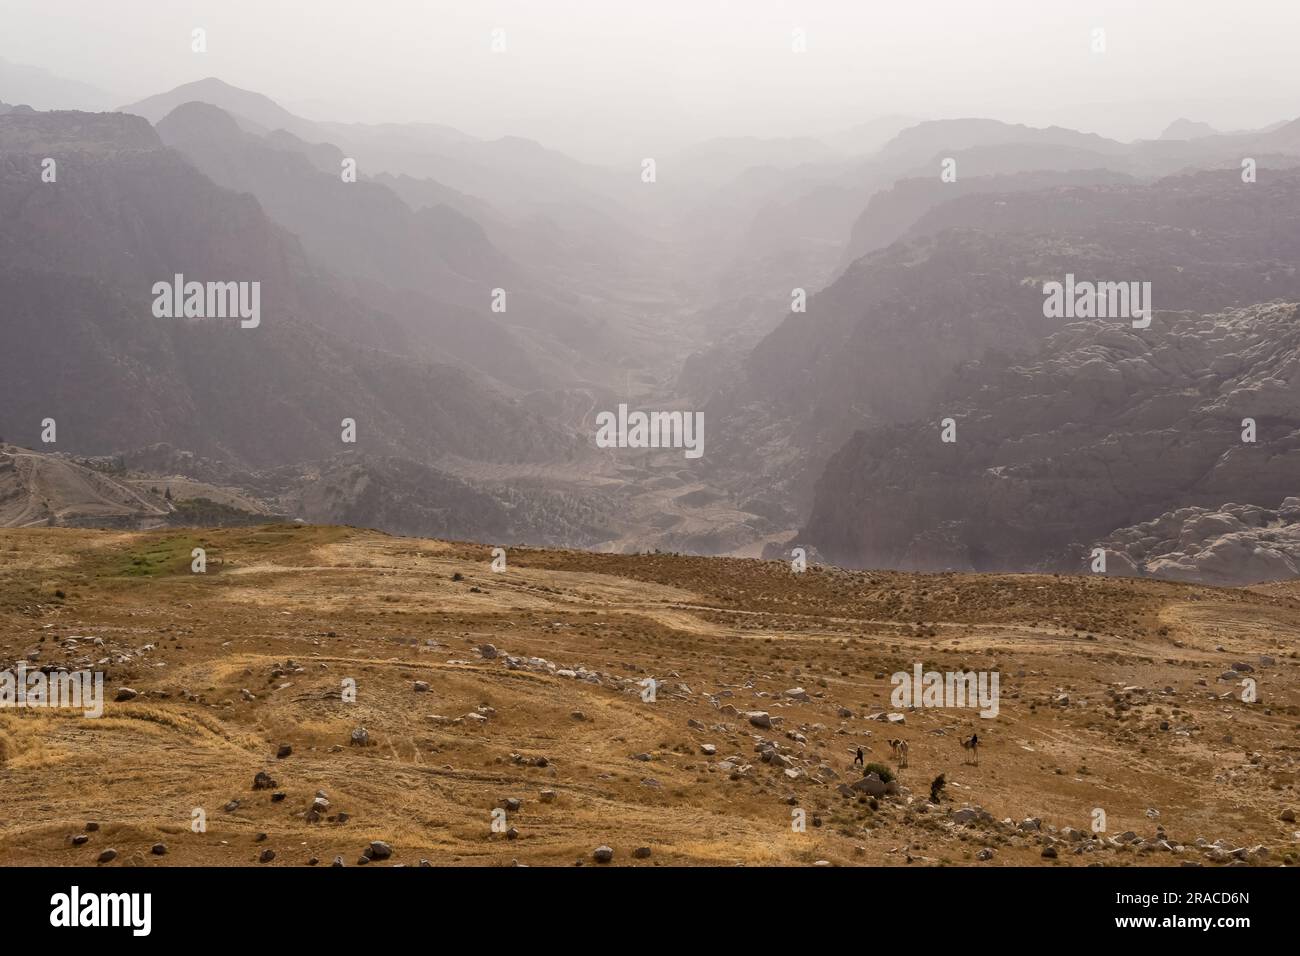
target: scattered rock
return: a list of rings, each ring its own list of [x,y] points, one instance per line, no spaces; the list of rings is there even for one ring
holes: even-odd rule
[[[882,779],[874,771],[867,774],[851,785],[854,791],[876,797],[883,796],[888,788]]]

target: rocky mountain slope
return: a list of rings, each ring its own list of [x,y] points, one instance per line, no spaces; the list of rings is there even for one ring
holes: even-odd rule
[[[0,444],[0,527],[65,527],[146,530],[164,527],[234,526],[288,519],[374,528],[395,534],[418,535],[440,534],[448,538],[490,540],[507,546],[529,541],[548,546],[591,547],[615,537],[617,502],[613,495],[546,487],[536,482],[476,482],[410,459],[352,453],[260,471],[245,471],[160,444],[124,454],[84,458]]]
[[[853,225],[842,263],[845,267],[865,255],[887,246],[905,236],[921,234],[921,230],[913,231],[916,225],[930,210],[959,197],[976,193],[1002,194],[1027,191],[1036,192],[1064,186],[1084,186],[1133,182],[1128,175],[1103,169],[1085,170],[1064,170],[1043,169],[989,176],[964,175],[955,182],[943,182],[937,176],[903,179],[873,195]]]
[[[334,272],[358,280],[357,295],[399,316],[414,342],[520,387],[531,388],[563,378],[557,371],[581,369],[583,356],[618,348],[604,327],[596,324],[571,295],[567,296],[496,248],[476,221],[450,205],[438,204],[412,210],[395,192],[359,173],[354,183],[342,179],[342,151],[328,144],[310,145],[279,129],[273,139],[246,132],[224,110],[193,101],[176,108],[156,124],[163,143],[178,150],[217,185],[255,196],[270,218],[297,236],[307,252]],[[492,295],[495,288],[507,290],[506,312],[492,312]],[[331,171],[321,169],[326,151],[334,154]]]
[[[143,494],[125,482],[69,460],[32,452],[16,446],[0,444],[0,527],[58,526],[148,528],[161,526],[170,510],[165,501],[151,494]]]
[[[740,474],[721,478],[748,493],[759,493],[806,507],[823,462],[856,429],[929,415],[956,366],[992,353],[1030,353],[1063,322],[1043,317],[1043,283],[1073,274],[1082,279],[1151,282],[1155,309],[1206,311],[1270,299],[1300,299],[1300,278],[1293,263],[1300,257],[1300,171],[1277,170],[1248,185],[1234,172],[1207,171],[1145,183],[1134,182],[957,197],[924,214],[905,239],[856,261],[837,281],[810,298],[806,314],[792,313],[749,354],[738,382],[708,405],[724,461],[748,463]]]
[[[424,464],[402,458],[349,454],[256,476],[251,483],[267,489],[280,510],[318,524],[325,522],[380,529],[391,533],[419,536],[436,534],[455,539],[492,541],[504,545],[530,541],[555,546],[590,547],[610,537],[615,520],[614,503],[593,490],[576,493],[525,484],[471,482]]]
[[[282,516],[256,498],[231,487],[172,470],[161,469],[151,474],[127,469],[120,457],[82,458],[33,450],[0,442],[0,527],[69,527],[138,530],[185,525],[209,526],[263,522]]]
[[[1129,573],[1173,580],[1194,581],[1229,586],[1300,578],[1300,498],[1291,496],[1275,508],[1227,503],[1216,508],[1184,507],[1134,526],[1117,530],[1099,543],[1107,552],[1108,572]]]
[[[212,76],[119,108],[122,112],[142,116],[156,123],[181,106],[194,102],[208,104],[231,114],[245,130],[260,135],[282,129],[311,144],[332,143],[357,160],[359,169],[367,175],[386,174],[434,180],[445,188],[486,201],[512,218],[543,213],[553,216],[565,232],[583,221],[590,211],[636,196],[637,176],[583,163],[531,140],[507,136],[487,141],[437,123],[377,124],[317,122],[297,116],[263,94],[235,87]],[[605,241],[616,235],[612,232],[601,237]]]
[[[834,562],[954,570],[1044,567],[1079,571],[1089,551],[1114,529],[1146,520],[1153,514],[1191,506],[1216,508],[1226,501],[1278,501],[1288,496],[1300,471],[1300,325],[1295,304],[1273,304],[1208,315],[1158,312],[1149,330],[1100,321],[1073,323],[1045,341],[1029,361],[987,359],[961,369],[927,418],[859,432],[832,458],[817,485],[816,502],[803,537]],[[940,419],[955,421],[955,442],[942,442]],[[1243,441],[1245,418],[1254,420],[1254,442]]]
[[[427,460],[446,453],[498,461],[561,456],[570,439],[464,370],[421,360],[399,320],[349,293],[348,284],[310,260],[296,240],[268,219],[254,198],[219,188],[163,143],[143,119],[122,114],[12,113],[0,118],[0,300],[5,303],[6,348],[0,352],[0,427],[9,439],[33,447],[45,417],[58,421],[60,451],[105,455],[163,441],[248,468],[321,458],[349,449],[340,441],[343,418],[357,421],[357,448]],[[152,314],[154,282],[170,282],[178,272],[188,280],[260,282],[261,325],[245,330],[234,320],[159,319]],[[60,173],[55,183],[42,183],[40,159],[57,156]]]

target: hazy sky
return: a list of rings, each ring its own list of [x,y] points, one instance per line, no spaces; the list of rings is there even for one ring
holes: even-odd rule
[[[1170,121],[1183,115],[1225,128],[1255,126],[1300,115],[1300,71],[1293,45],[1300,32],[1298,0],[1122,0],[785,0],[148,0],[1,0],[0,57],[106,88],[127,102],[209,75],[261,92],[312,118],[440,122],[483,136],[523,135],[594,161],[656,155],[706,136],[817,134],[892,113],[931,117],[978,115],[1042,125],[1054,122],[1125,139],[1154,136]],[[207,29],[208,53],[190,52],[190,33],[195,26]],[[505,30],[506,53],[492,53],[492,30]],[[796,28],[806,35],[807,53],[791,52]],[[1096,27],[1105,30],[1105,53],[1091,51]]]

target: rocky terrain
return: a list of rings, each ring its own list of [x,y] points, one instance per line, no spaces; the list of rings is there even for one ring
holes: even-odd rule
[[[187,502],[203,498],[241,513],[190,505],[190,523],[225,524],[254,515],[369,526],[397,533],[609,550],[784,555],[796,542],[843,564],[990,570],[1078,570],[1078,557],[1111,533],[1185,507],[1269,506],[1291,495],[1289,430],[1295,412],[1294,365],[1259,336],[1220,335],[1215,314],[1300,300],[1300,121],[1231,134],[1179,123],[1164,139],[1126,143],[1058,127],[1038,128],[979,118],[918,122],[886,117],[839,137],[721,137],[660,158],[668,175],[651,187],[629,171],[582,163],[526,139],[483,140],[436,124],[358,124],[306,121],[265,96],[209,78],[104,114],[10,110],[0,117],[0,290],[6,346],[0,350],[0,435],[27,448],[107,462],[164,445],[190,457],[163,467],[124,465],[134,484],[168,478]],[[1180,326],[1176,338],[1082,339],[1042,316],[1042,283],[1066,275],[1152,283],[1157,311]],[[708,452],[699,460],[594,447],[594,417],[624,401],[647,408],[697,408],[707,420]],[[265,322],[249,332],[215,321],[153,318],[151,285],[174,275],[260,282]],[[153,499],[134,517],[133,491],[106,507],[93,481],[47,508],[27,480],[3,523],[149,527],[184,510]],[[1227,454],[1238,415],[1257,419],[1260,455]],[[1068,473],[1059,437],[1087,432],[1091,448],[1079,474]],[[933,460],[933,422],[958,418],[963,439]],[[876,516],[915,480],[919,497]],[[45,419],[58,421],[58,444],[39,445]],[[1241,156],[1258,159],[1258,180],[1242,181]],[[958,162],[955,182],[935,176],[943,158]],[[45,158],[59,157],[58,180],[43,181]],[[489,305],[498,286],[509,294],[505,312]],[[806,293],[807,312],[792,311],[792,289]],[[339,168],[355,158],[358,178],[346,183]],[[1163,352],[1150,361],[1136,354],[1155,341]]]
[[[468,482],[448,472],[407,459],[344,453],[329,459],[262,471],[245,471],[161,445],[113,456],[81,457],[38,451],[0,442],[0,527],[101,527],[138,531],[166,527],[242,526],[277,518],[387,529],[394,533],[465,538],[480,536],[512,544],[526,541],[555,546],[591,546],[614,536],[616,500],[593,490],[576,496],[526,483]]]
[[[863,256],[885,247],[909,234],[930,210],[959,197],[980,193],[1001,194],[1028,191],[1036,192],[1066,186],[1097,185],[1130,181],[1130,176],[1104,169],[1092,170],[1037,170],[1000,175],[978,176],[965,175],[954,182],[944,182],[934,175],[899,180],[890,188],[873,195],[854,223],[844,254],[843,266],[847,267]]]
[[[0,711],[0,865],[526,865],[1269,866],[1296,861],[1300,595],[1293,583],[1237,590],[1128,578],[851,572],[815,565],[797,575],[783,562],[510,549],[498,573],[488,546],[399,538],[346,528],[272,525],[257,528],[136,533],[55,529],[0,530],[0,661],[48,670],[92,668],[108,673],[104,717],[41,709]],[[1000,709],[987,720],[964,708],[894,707],[889,675],[920,665],[940,671],[971,669],[1001,673]],[[975,761],[958,743],[974,730],[983,742]],[[207,573],[191,573],[192,548],[206,548]],[[907,761],[893,758],[889,738],[908,743]]]
[[[1188,507],[1165,513],[1150,521],[1115,531],[1100,543],[1112,561],[1108,568],[1121,573],[1132,573],[1174,580],[1194,580],[1226,586],[1300,578],[1300,498],[1286,498],[1277,509],[1231,503],[1216,508]]]
[[[967,192],[922,214],[903,239],[855,261],[837,280],[809,298],[807,314],[791,314],[747,355],[740,376],[708,404],[720,448],[716,480],[739,495],[757,494],[801,511],[811,505],[814,485],[831,455],[859,429],[913,420],[939,412],[955,370],[966,362],[1035,353],[1065,322],[1043,318],[1043,283],[1070,274],[1122,281],[1150,281],[1156,310],[1208,311],[1300,296],[1300,278],[1291,262],[1300,251],[1300,172],[1282,169],[1247,187],[1233,171],[1202,172],[1146,182],[1051,188],[1027,192]]]
[[[1300,469],[1300,334],[1295,305],[1274,303],[1210,315],[1158,312],[1147,330],[1099,321],[1072,323],[1046,341],[1030,361],[992,360],[965,366],[930,418],[858,433],[832,460],[817,487],[817,499],[804,538],[832,561],[907,567],[991,570],[1044,566],[1080,572],[1093,546],[1112,531],[1185,506],[1216,508],[1228,501],[1271,502],[1288,498]],[[942,442],[941,418],[955,421],[955,441]],[[1248,442],[1245,419],[1255,422]]]
[[[0,526],[15,527],[58,525],[144,528],[161,526],[168,512],[167,502],[151,494],[143,494],[128,484],[84,465],[0,443]]]

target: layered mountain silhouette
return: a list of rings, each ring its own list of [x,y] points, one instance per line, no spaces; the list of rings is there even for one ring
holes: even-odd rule
[[[1184,118],[1176,120],[1163,130],[1158,139],[1165,140],[1189,140],[1215,135],[1219,132],[1208,124],[1203,122],[1194,121]]]
[[[300,238],[307,253],[334,272],[354,280],[356,294],[399,318],[405,331],[433,357],[463,362],[501,381],[522,388],[537,388],[544,380],[536,366],[548,363],[550,371],[580,367],[580,353],[609,347],[597,325],[557,299],[561,296],[497,249],[476,221],[445,203],[414,210],[387,187],[363,179],[347,183],[342,177],[342,152],[327,144],[309,145],[281,129],[271,138],[244,132],[230,115],[211,105],[193,102],[177,108],[157,124],[158,135],[219,185],[255,196],[268,216]],[[495,288],[506,290],[506,312],[494,313],[490,306]],[[527,351],[519,336],[529,337]]]
[[[565,224],[582,222],[590,209],[606,207],[613,198],[633,195],[625,179],[614,171],[582,163],[532,141],[515,136],[486,141],[440,124],[358,124],[311,121],[297,116],[262,94],[237,88],[212,76],[119,108],[157,124],[179,107],[198,101],[224,110],[248,132],[264,135],[281,129],[310,144],[331,143],[357,160],[360,171],[367,175],[403,175],[434,181],[461,194],[477,197],[510,214],[550,213]]]
[[[428,459],[447,454],[498,460],[550,457],[569,439],[463,369],[412,358],[411,336],[398,319],[350,293],[351,285],[313,263],[296,239],[270,220],[254,198],[219,187],[163,143],[145,120],[124,114],[12,113],[0,118],[0,298],[5,302],[7,346],[0,358],[6,438],[35,446],[44,418],[63,420],[58,439],[69,451],[99,455],[166,440],[200,454],[260,467],[340,452],[340,421],[356,419],[361,448]],[[260,282],[262,318],[258,329],[242,329],[237,321],[154,318],[152,286],[179,273],[191,280]],[[42,182],[40,159],[58,157],[58,183]]]
[[[302,119],[261,93],[240,89],[214,77],[207,77],[127,105],[119,106],[116,111],[143,117],[155,125],[178,108],[194,102],[215,106],[228,113],[244,128],[256,133],[265,134],[275,130],[284,130],[304,140],[314,143],[325,141],[326,137],[319,125],[309,120]]]
[[[199,512],[216,521],[268,514],[375,526],[402,533],[599,547],[780,553],[793,540],[838,563],[922,568],[1078,570],[1095,547],[1111,555],[1115,573],[1212,579],[1286,575],[1295,424],[1293,303],[1300,300],[1300,120],[1231,134],[1179,119],[1155,140],[1126,143],[1060,127],[1037,128],[984,118],[920,121],[886,118],[820,137],[720,137],[660,158],[657,182],[629,169],[588,165],[524,138],[481,139],[440,124],[366,124],[308,121],[263,95],[210,77],[102,114],[0,106],[0,292],[9,346],[0,357],[0,433],[25,448],[10,474],[91,474],[62,483],[118,502],[32,509],[34,478],[11,497],[23,522],[172,522]],[[708,453],[700,460],[593,446],[594,415],[620,404],[705,410]],[[1151,283],[1152,326],[1045,317],[1044,283],[1079,280]],[[174,279],[259,283],[262,321],[154,317],[152,287]],[[141,483],[162,480],[196,513],[153,499],[132,505]],[[953,419],[957,441],[939,440],[941,420]],[[1241,441],[1242,418],[1255,420],[1255,441]],[[57,443],[41,442],[49,418],[58,423]],[[127,475],[126,493],[98,484]]]
[[[37,110],[68,109],[95,111],[112,109],[116,96],[91,84],[56,75],[44,69],[24,64],[18,64],[0,58],[0,97],[12,104],[25,104]]]

